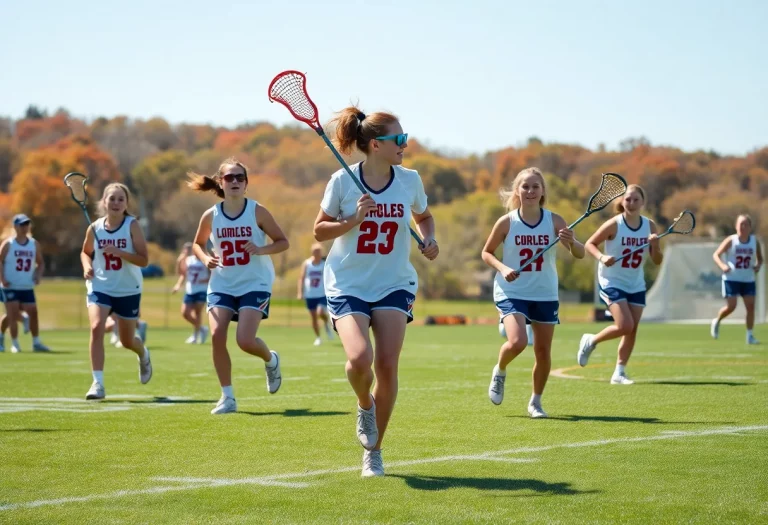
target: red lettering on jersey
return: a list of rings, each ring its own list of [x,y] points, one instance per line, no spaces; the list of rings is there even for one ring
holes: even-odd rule
[[[405,216],[404,209],[404,205],[400,203],[387,203],[383,204],[377,204],[376,210],[372,211],[367,214],[367,217],[388,218],[400,218]]]
[[[635,247],[642,246],[648,243],[647,238],[643,237],[622,237],[621,245],[624,246]]]
[[[106,246],[109,245],[115,246],[119,249],[126,249],[128,241],[124,237],[119,239],[99,239],[98,244],[99,248],[102,249]]]
[[[250,238],[252,235],[252,228],[249,226],[240,226],[238,227],[229,227],[217,228],[216,233],[216,237],[220,239],[235,238]]]

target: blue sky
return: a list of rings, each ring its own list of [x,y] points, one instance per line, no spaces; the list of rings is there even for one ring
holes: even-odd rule
[[[75,116],[89,118],[122,114],[138,118],[161,116],[173,123],[190,122],[232,126],[245,121],[265,120],[280,124],[293,121],[284,107],[267,102],[266,90],[272,76],[287,68],[307,72],[309,92],[318,105],[323,123],[352,100],[359,100],[365,112],[386,108],[399,115],[406,132],[431,146],[458,152],[482,152],[524,142],[530,136],[594,148],[600,143],[614,149],[623,138],[645,135],[652,143],[741,155],[768,143],[768,2],[747,0],[545,1],[448,0],[240,2],[187,0],[82,1],[0,0],[0,114],[19,118],[30,102],[50,110],[64,106]]]

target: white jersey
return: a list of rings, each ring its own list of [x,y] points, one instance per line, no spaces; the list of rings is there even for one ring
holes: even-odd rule
[[[130,230],[132,224],[136,219],[131,216],[126,216],[121,224],[114,230],[107,230],[106,225],[106,217],[100,218],[93,223],[92,227],[98,240],[94,239],[93,265],[94,277],[86,281],[87,293],[99,292],[116,297],[130,296],[140,294],[142,290],[143,278],[139,267],[121,258],[106,254],[102,249],[108,245],[113,245],[124,252],[135,253]]]
[[[266,246],[266,235],[258,225],[255,214],[259,202],[246,198],[243,210],[235,217],[228,217],[223,210],[223,202],[211,207],[213,215],[210,239],[214,249],[222,265],[212,270],[208,286],[208,293],[223,293],[238,297],[251,292],[271,292],[275,275],[273,263],[269,255],[250,255],[243,247],[249,241],[260,247]]]
[[[335,240],[328,254],[324,270],[325,294],[329,297],[348,295],[370,302],[378,301],[396,290],[405,290],[415,295],[418,287],[417,273],[409,260],[412,240],[409,230],[412,212],[423,213],[427,207],[427,198],[418,172],[398,166],[391,166],[391,181],[379,192],[367,190],[377,205],[377,210],[370,213],[362,223]],[[321,205],[322,210],[331,217],[342,218],[354,216],[358,199],[363,195],[348,174],[343,169],[334,173],[327,185]],[[365,184],[362,162],[351,167],[352,172]]]
[[[617,232],[614,238],[605,241],[604,255],[616,258],[617,262],[610,267],[606,267],[602,262],[598,264],[598,280],[600,287],[604,289],[612,287],[620,289],[627,293],[635,293],[645,291],[646,287],[643,268],[643,263],[648,256],[650,248],[646,248],[620,261],[617,260],[622,256],[637,248],[648,244],[648,238],[651,232],[649,218],[640,216],[641,224],[635,229],[631,228],[625,221],[623,215],[616,216]]]
[[[10,241],[9,249],[6,255],[3,266],[3,274],[6,280],[9,284],[9,289],[18,290],[32,290],[34,287],[34,274],[36,267],[37,243],[32,237],[27,237],[27,241],[23,244],[19,242],[18,238],[15,238]]]
[[[495,277],[494,284],[494,301],[499,302],[509,298],[533,301],[559,301],[555,248],[548,251],[524,270],[514,282],[507,282],[498,271]],[[551,211],[542,208],[540,221],[534,225],[525,224],[517,209],[507,215],[510,222],[509,232],[503,242],[503,263],[510,268],[519,269],[537,253],[541,251],[555,239],[555,231]]]
[[[191,255],[185,258],[186,272],[185,293],[190,295],[203,292],[207,292],[208,284],[208,280],[210,276],[210,272],[206,265],[194,255]]]
[[[754,267],[756,262],[757,252],[757,245],[755,235],[750,235],[747,241],[742,243],[737,234],[731,236],[731,243],[729,248],[726,252],[726,264],[732,269],[728,272],[723,274],[722,278],[724,281],[747,282],[755,282],[755,275]]]
[[[322,258],[318,264],[313,264],[311,257],[306,261],[305,274],[303,285],[305,298],[309,299],[325,297],[324,278],[324,270],[325,262]]]

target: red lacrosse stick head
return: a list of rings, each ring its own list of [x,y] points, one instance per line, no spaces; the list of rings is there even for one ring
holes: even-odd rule
[[[304,74],[298,71],[292,70],[287,70],[277,75],[271,82],[269,86],[268,93],[270,101],[275,101],[280,103],[285,106],[296,119],[307,124],[317,131],[322,129],[319,120],[318,110],[316,106],[309,96],[306,90],[306,78]]]

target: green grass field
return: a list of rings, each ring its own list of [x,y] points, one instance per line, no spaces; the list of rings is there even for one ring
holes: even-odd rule
[[[575,365],[576,344],[583,330],[594,330],[596,325],[565,324],[557,328],[553,354],[553,373],[542,401],[550,420],[527,418],[532,353],[529,348],[509,369],[505,401],[498,407],[488,402],[487,387],[500,341],[495,326],[443,327],[411,326],[401,361],[400,397],[384,445],[386,478],[360,479],[361,449],[354,434],[355,400],[345,379],[343,351],[337,341],[313,348],[309,330],[270,326],[266,322],[261,335],[282,355],[284,382],[278,394],[268,395],[260,360],[232,351],[238,414],[212,417],[209,413],[220,393],[207,347],[182,344],[187,331],[155,329],[148,334],[155,374],[148,386],[139,385],[136,359],[128,350],[107,348],[106,402],[84,402],[90,378],[85,331],[56,331],[43,334],[54,354],[0,353],[0,523],[489,523],[512,522],[541,523],[755,523],[768,521],[768,362],[765,345],[745,346],[743,326],[724,325],[720,341],[710,340],[705,326],[646,325],[627,373],[639,382],[631,386],[609,386],[616,345],[599,346],[585,370]],[[756,331],[757,339],[768,340],[768,330],[763,324]]]

